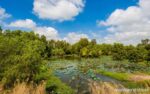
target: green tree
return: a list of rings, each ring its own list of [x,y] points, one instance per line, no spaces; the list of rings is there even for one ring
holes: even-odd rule
[[[101,43],[100,48],[102,52],[102,55],[108,55],[106,56],[111,55],[112,55],[112,51],[113,47],[111,44],[102,44]]]
[[[92,45],[96,45],[97,44],[96,39],[92,39],[91,42]]]
[[[145,40],[141,40],[141,44],[144,45],[145,45],[149,44],[150,40],[148,39],[143,39]]]
[[[130,58],[130,53],[133,53],[131,52],[137,48],[132,45],[127,45],[129,46],[125,46],[125,58],[128,59]]]
[[[88,57],[89,49],[88,51],[87,47],[85,47],[81,49],[80,54],[82,57]]]
[[[43,35],[41,37],[41,41],[44,41],[42,42],[47,43],[46,37]]]
[[[145,47],[147,51],[146,61],[149,62],[150,60],[150,44],[147,44]]]
[[[119,43],[115,43],[113,46],[112,55],[113,59],[116,60],[121,60],[125,59],[125,50],[124,45]]]
[[[81,48],[88,46],[89,42],[87,38],[81,38],[79,42],[78,43]]]
[[[136,48],[129,51],[131,52],[128,52],[128,60],[131,62],[138,63],[136,62],[141,62],[145,60],[147,55],[147,51],[143,48]]]
[[[100,45],[93,45],[92,48],[89,48],[90,52],[89,50],[89,56],[92,57],[100,57],[102,54],[102,52],[99,46]]]
[[[33,33],[24,32],[16,31],[10,32],[12,31],[8,31],[4,32],[4,34],[6,36],[0,36],[0,78],[6,87],[9,87],[13,85],[18,78],[20,81],[24,81],[28,79],[28,81],[34,81],[35,83],[35,77],[38,73],[39,75],[40,67],[44,65],[43,61],[44,57],[42,57],[42,55],[46,47],[44,43],[45,42],[40,41],[40,38],[36,38],[38,37]]]
[[[61,49],[56,48],[54,49],[52,49],[52,55],[55,56],[64,56],[65,53],[63,49],[59,48]]]
[[[87,47],[89,43],[88,39],[86,38],[81,38],[79,41],[72,46],[72,49],[74,53],[80,55],[81,52],[80,52],[82,48]]]

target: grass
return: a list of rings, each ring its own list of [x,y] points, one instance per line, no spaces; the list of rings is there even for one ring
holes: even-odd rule
[[[101,70],[96,70],[96,73],[98,73],[112,78],[117,80],[121,81],[121,84],[125,86],[127,88],[132,88],[130,89],[135,88],[146,88],[150,87],[150,80],[143,80],[137,81],[131,80],[131,78],[133,74],[124,73],[112,72]]]
[[[74,90],[70,87],[64,83],[58,78],[54,76],[52,77],[47,81],[46,86],[46,90],[48,93],[49,94],[49,93],[52,94],[75,94]]]
[[[129,81],[129,79],[130,75],[126,73],[124,73],[112,72],[101,70],[96,70],[96,73],[104,75],[112,78],[120,81]]]
[[[0,94],[75,94],[74,90],[64,83],[58,78],[54,76],[53,76],[49,78],[50,79],[45,82],[44,80],[42,83],[41,83],[37,85],[36,85],[31,82],[32,83],[28,83],[24,82],[15,84],[14,87],[8,90],[6,90],[0,91]]]
[[[4,91],[0,92],[0,94],[46,94],[45,89],[45,83],[42,83],[37,86],[33,85],[32,83],[28,84],[25,82],[20,83],[15,84],[15,85],[12,89],[6,90],[2,90]]]
[[[118,85],[106,82],[99,82],[101,83],[95,82],[90,82],[89,87],[90,85],[90,92],[91,90],[90,94],[149,94],[150,90],[150,89],[146,88],[140,89],[128,89],[122,86],[123,85]]]
[[[145,80],[141,81],[138,82],[130,81],[122,83],[125,87],[132,88],[149,88],[150,86],[150,80]]]

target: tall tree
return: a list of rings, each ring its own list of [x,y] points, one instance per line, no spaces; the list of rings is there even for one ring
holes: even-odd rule
[[[96,39],[92,39],[91,42],[92,45],[96,45],[97,44]]]
[[[146,45],[150,43],[150,40],[148,39],[143,39],[145,40],[141,40],[142,44],[142,45]]]

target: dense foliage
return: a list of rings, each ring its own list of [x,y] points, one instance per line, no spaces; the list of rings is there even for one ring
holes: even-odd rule
[[[134,62],[134,63],[146,61],[149,62],[150,60],[150,40],[148,39],[142,40],[142,42],[136,46],[134,45],[124,45],[120,43],[108,44],[97,44],[95,39],[94,39],[90,41],[89,40],[85,38],[81,38],[78,42],[72,45],[68,43],[65,41],[53,41],[55,40],[48,41],[48,46],[51,51],[49,52],[50,56],[64,57],[67,56],[73,56],[86,57],[84,58],[90,57],[94,58],[93,57],[108,56],[113,56],[111,57],[115,60],[121,61],[119,60],[128,60],[130,62]]]
[[[46,38],[43,36],[41,36],[41,37],[33,32],[24,32],[19,30],[13,31],[7,30],[0,34],[0,81],[4,86],[5,88],[9,88],[13,87],[14,84],[19,81],[20,82],[28,82],[26,83],[34,82],[34,84],[38,84],[44,80],[46,81],[48,85],[46,88],[52,88],[50,89],[52,90],[47,92],[51,92],[55,91],[55,93],[60,92],[68,92],[68,94],[71,94],[72,91],[73,93],[72,89],[63,83],[57,78],[56,78],[46,65],[47,63],[46,59],[49,55]],[[55,79],[56,86],[54,83],[50,83],[51,80],[52,82]],[[55,90],[51,87],[54,87],[55,85]]]
[[[20,81],[28,79],[30,81],[34,80],[36,74],[38,74],[43,63],[43,58],[42,56],[44,52],[46,47],[44,43],[39,37],[32,32],[29,33],[25,32],[17,31],[13,32],[6,30],[0,37],[0,54],[0,77],[4,84],[9,84],[13,83],[17,79],[22,80]]]

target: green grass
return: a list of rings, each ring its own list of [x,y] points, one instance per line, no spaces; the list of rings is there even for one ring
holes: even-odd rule
[[[46,86],[46,90],[47,92],[52,90],[54,91],[50,92],[48,93],[57,94],[75,94],[75,92],[72,88],[61,81],[58,77],[53,76],[52,75],[48,81],[47,80]]]
[[[110,77],[119,81],[121,81],[122,85],[123,85],[128,88],[146,88],[150,87],[150,81],[148,80],[145,81],[145,80],[137,82],[132,81],[129,79],[131,75],[132,74],[124,73],[113,72],[101,70],[96,70],[96,74],[97,73]]]
[[[149,88],[150,86],[150,81],[146,80],[148,81],[143,81],[135,82],[131,81],[133,82],[130,81],[121,83],[126,87],[131,89],[134,88]]]
[[[101,70],[96,70],[96,73],[98,73],[112,78],[120,81],[129,81],[129,74],[125,73],[112,72]]]

